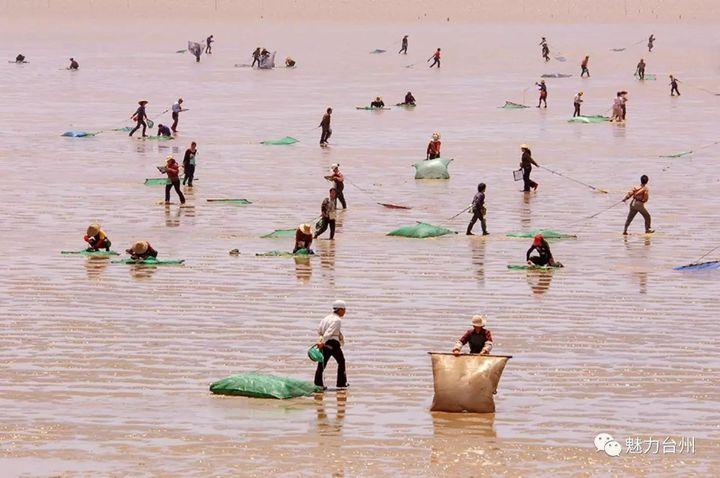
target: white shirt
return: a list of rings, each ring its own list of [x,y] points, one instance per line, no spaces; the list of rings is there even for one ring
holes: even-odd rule
[[[174,103],[172,106],[172,111],[173,113],[177,113],[181,112],[182,108],[180,104],[178,103]]]
[[[580,95],[576,95],[574,98],[574,103],[582,103],[583,101],[582,96]]]
[[[337,340],[342,345],[344,341],[344,338],[341,332],[341,317],[334,313],[332,313],[321,320],[317,330],[321,342],[325,343],[330,340]]]

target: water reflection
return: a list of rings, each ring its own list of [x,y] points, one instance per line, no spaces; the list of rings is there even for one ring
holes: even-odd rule
[[[89,256],[85,264],[86,274],[88,278],[92,278],[94,279],[100,277],[101,273],[109,267],[110,263],[110,257],[97,257]]]
[[[531,291],[537,295],[545,294],[549,289],[553,276],[554,271],[550,270],[546,271],[530,270],[526,270],[526,279]]]
[[[472,262],[474,266],[476,279],[480,285],[485,285],[485,272],[484,274],[485,266],[486,240],[482,236],[478,237],[470,236],[470,245],[472,253]]]
[[[309,283],[311,278],[312,273],[311,258],[307,257],[294,257],[295,267],[295,271],[298,282],[304,285]]]
[[[315,402],[317,418],[317,431],[323,436],[339,436],[341,433],[345,417],[347,398],[347,390],[339,390],[333,393],[329,392],[315,394],[314,398]],[[328,407],[332,412],[333,404],[335,409],[334,418],[331,418],[328,412]],[[332,395],[335,395],[334,404],[332,399]]]

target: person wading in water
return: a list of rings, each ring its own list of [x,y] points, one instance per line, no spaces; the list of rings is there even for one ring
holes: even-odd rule
[[[147,122],[146,124],[147,115],[145,106],[149,102],[146,100],[142,100],[138,102],[139,106],[136,111],[131,118],[137,122],[135,128],[130,131],[129,136],[132,137],[135,132],[142,126],[142,137],[146,137]]]
[[[338,366],[336,386],[339,388],[345,388],[348,386],[346,374],[345,358],[342,349],[344,342],[344,337],[341,331],[341,325],[342,319],[346,314],[346,304],[343,300],[338,300],[333,303],[333,312],[322,320],[317,328],[317,332],[319,336],[317,347],[323,352],[323,361],[318,363],[315,375],[314,384],[325,389],[323,378],[323,373],[330,358],[333,357],[336,361]]]
[[[405,35],[402,39],[402,43],[401,48],[399,52],[399,54],[407,54],[408,44],[408,35]]]
[[[633,188],[627,193],[623,200],[625,203],[629,198],[631,200],[627,217],[624,228],[623,235],[627,235],[628,228],[637,214],[640,213],[644,219],[645,233],[649,234],[655,232],[651,228],[651,217],[648,211],[646,210],[645,205],[649,199],[649,189],[647,185],[649,179],[647,175],[642,175],[640,181],[640,185]]]
[[[480,183],[477,188],[477,192],[472,201],[471,209],[473,216],[467,228],[466,235],[473,235],[472,230],[477,221],[480,220],[482,229],[482,235],[484,236],[489,234],[487,231],[485,216],[487,212],[485,206],[485,193],[486,187],[485,183]]]
[[[320,141],[320,145],[324,146],[328,144],[328,140],[332,134],[331,126],[331,122],[332,108],[327,108],[326,113],[323,117],[319,125],[322,129]]]
[[[440,137],[441,137],[439,132],[433,132],[432,138],[427,147],[426,154],[426,160],[430,160],[440,158],[441,144]]]
[[[527,144],[523,144],[519,147],[521,147],[522,155],[521,157],[520,168],[523,172],[523,177],[524,187],[523,192],[529,192],[531,188],[537,190],[539,186],[538,184],[530,179],[530,175],[532,170],[532,165],[539,166],[532,157],[531,150]]]
[[[492,349],[493,345],[493,340],[491,332],[485,328],[487,320],[485,315],[474,315],[471,320],[472,328],[466,331],[458,340],[454,346],[452,351],[454,355],[459,355],[464,345],[469,344],[470,354],[475,354],[488,355]]]

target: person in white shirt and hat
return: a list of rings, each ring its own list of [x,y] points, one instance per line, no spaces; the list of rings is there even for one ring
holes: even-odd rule
[[[325,179],[334,183],[334,187],[336,191],[336,205],[338,200],[339,200],[344,210],[347,206],[343,191],[344,191],[344,175],[340,172],[339,168],[339,164],[336,163],[331,165],[331,174],[325,177]]]
[[[188,111],[182,107],[183,99],[179,98],[176,103],[171,106],[171,111],[173,122],[171,128],[172,132],[177,132],[177,128],[179,120],[179,116],[180,112]]]
[[[342,349],[344,343],[344,339],[341,329],[341,322],[346,313],[346,305],[344,301],[340,300],[336,300],[333,304],[333,312],[322,320],[319,325],[317,331],[319,336],[317,347],[323,352],[323,361],[318,363],[315,375],[314,382],[316,386],[325,388],[323,380],[323,372],[330,358],[333,357],[336,361],[338,366],[336,386],[339,388],[345,388],[348,386],[346,374],[345,360]]]
[[[464,335],[459,338],[453,349],[453,354],[459,355],[464,345],[469,344],[470,353],[485,355],[489,354],[493,346],[493,341],[491,332],[485,328],[487,320],[486,315],[476,315],[472,317],[472,328],[466,331]]]

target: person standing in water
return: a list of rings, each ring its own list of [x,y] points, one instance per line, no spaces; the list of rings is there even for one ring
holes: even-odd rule
[[[547,43],[543,43],[542,46],[542,56],[546,63],[550,61],[550,52],[549,47]]]
[[[487,319],[485,315],[474,315],[471,320],[472,328],[466,331],[458,340],[454,346],[452,351],[454,355],[459,355],[464,345],[469,344],[470,354],[488,355],[492,349],[493,345],[493,339],[490,330],[485,328]]]
[[[336,199],[340,201],[343,210],[347,208],[346,202],[343,191],[344,191],[344,177],[342,173],[339,169],[339,164],[331,164],[331,173],[329,176],[325,176],[325,180],[326,179],[333,182],[336,193]]]
[[[671,96],[675,96],[676,93],[678,97],[679,95],[680,97],[680,91],[679,93],[678,86],[679,80],[672,75],[669,75],[670,80],[671,92]]]
[[[581,79],[586,73],[589,79],[590,75],[588,67],[589,60],[589,56],[585,56],[581,64]]]
[[[433,132],[432,138],[427,147],[426,154],[426,160],[430,160],[440,158],[441,147],[440,134],[439,132]]]
[[[399,52],[399,54],[407,54],[408,44],[408,35],[405,35],[402,39],[402,43],[401,48]]]
[[[180,189],[179,170],[179,166],[172,155],[169,155],[166,160],[166,164],[164,171],[167,175],[167,179],[165,187],[165,204],[170,204],[170,190],[174,188],[180,200],[181,204],[185,204],[185,197]]]
[[[520,168],[523,172],[523,177],[524,187],[523,192],[530,192],[531,187],[536,191],[540,185],[530,179],[530,175],[532,170],[533,165],[539,166],[532,157],[531,150],[527,144],[523,144],[519,147],[521,147],[522,155],[520,164]]]
[[[441,50],[440,48],[437,48],[436,52],[426,61],[428,62],[433,59],[433,63],[430,66],[430,68],[433,68],[436,64],[438,69],[440,68]]]
[[[205,53],[208,54],[212,54],[212,44],[214,41],[213,37],[215,36],[211,35],[206,39],[206,46]]]
[[[651,53],[654,47],[654,43],[655,39],[654,34],[651,34],[648,40],[648,51]]]
[[[147,123],[146,122],[147,116],[145,107],[148,102],[147,100],[142,100],[138,102],[139,106],[136,111],[131,118],[137,122],[136,126],[130,131],[129,136],[132,137],[135,132],[142,126],[142,137],[146,137]]]
[[[321,216],[319,224],[314,235],[315,239],[325,232],[329,226],[330,232],[330,240],[334,239],[336,223],[336,208],[337,192],[334,187],[329,190],[329,196],[324,199],[321,206]]]
[[[179,98],[176,103],[174,103],[171,107],[173,123],[172,124],[171,129],[173,132],[177,132],[177,128],[179,120],[179,116],[180,112],[187,111],[182,108],[183,100],[182,98]]]
[[[612,115],[611,122],[623,122],[623,105],[622,92],[617,92],[616,97],[613,102],[612,109]]]
[[[649,179],[647,175],[642,175],[640,181],[640,186],[633,187],[626,195],[623,200],[625,203],[629,198],[631,200],[627,217],[624,228],[623,235],[627,235],[628,228],[637,214],[640,213],[644,219],[645,233],[649,234],[655,232],[651,228],[651,217],[648,211],[646,210],[645,205],[649,199],[649,189],[647,185]]]
[[[78,70],[79,68],[79,64],[74,58],[70,58],[70,64],[68,68],[70,70]]]
[[[331,123],[332,108],[327,108],[326,113],[323,117],[319,125],[322,129],[320,141],[320,145],[324,146],[328,144],[328,139],[332,136]]]
[[[346,305],[344,301],[340,300],[336,300],[332,305],[333,312],[322,320],[317,328],[317,332],[319,336],[317,347],[323,352],[323,361],[318,363],[313,384],[326,390],[323,379],[323,374],[328,362],[331,357],[335,359],[338,365],[336,387],[345,389],[348,385],[347,381],[345,360],[342,349],[344,342],[344,337],[341,331],[341,323],[342,319],[346,314]]]
[[[626,119],[627,111],[627,106],[628,98],[627,96],[628,92],[626,91],[621,91],[620,93],[621,105],[622,115],[622,119],[623,123]]]
[[[193,187],[194,171],[195,173],[196,161],[197,147],[196,142],[192,141],[190,146],[185,152],[183,160],[183,168],[184,172],[183,185],[187,183],[188,187]]]
[[[480,183],[477,188],[477,192],[473,199],[471,206],[471,211],[473,216],[467,228],[466,235],[473,235],[472,230],[477,221],[480,220],[482,229],[482,235],[484,236],[488,235],[486,224],[486,218],[485,197],[486,183]]]
[[[640,80],[644,80],[645,78],[645,72],[646,64],[642,58],[641,58],[638,64],[637,65],[635,74]]]
[[[547,108],[547,88],[546,84],[544,80],[541,80],[540,83],[536,83],[536,84],[539,88],[539,102],[536,108],[540,108],[542,103],[544,103],[544,107]]]
[[[584,93],[581,91],[575,95],[574,100],[574,112],[573,117],[580,116],[581,116],[580,111],[583,100],[582,97]]]
[[[261,51],[261,47],[257,47],[252,54],[253,60],[252,65],[251,63],[251,68],[255,66],[257,62],[258,66],[259,66],[260,62]]]

